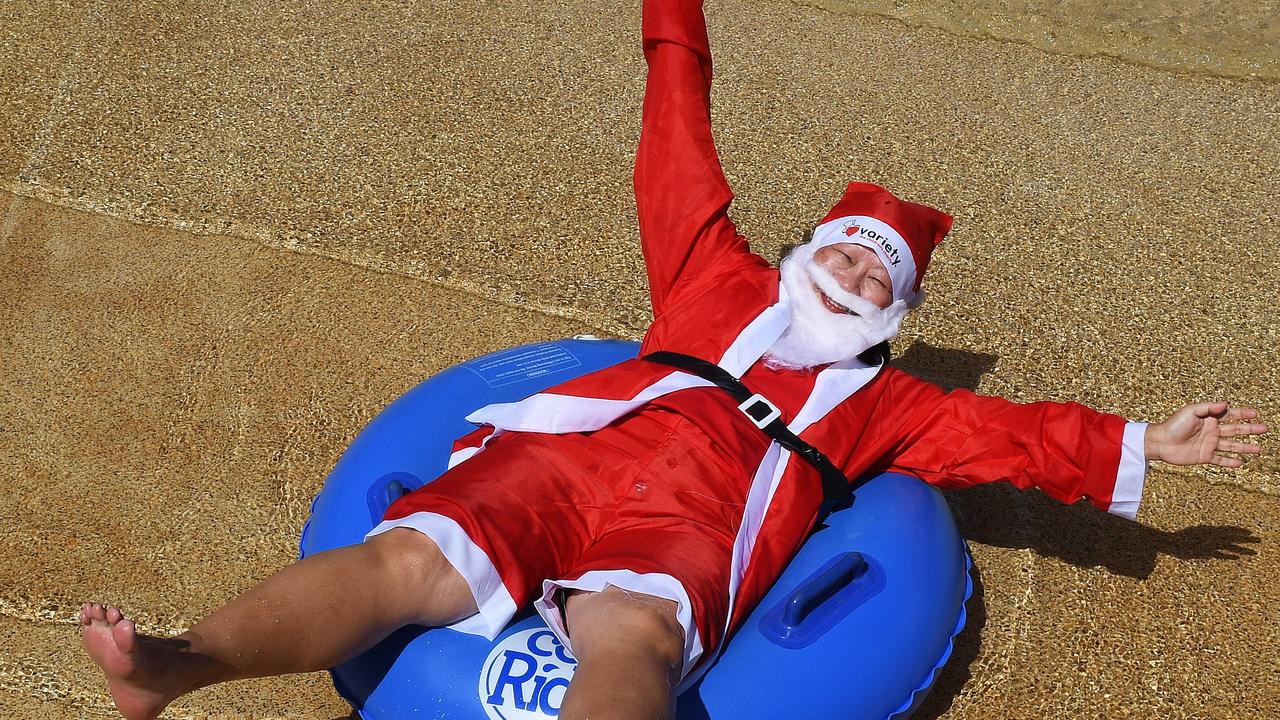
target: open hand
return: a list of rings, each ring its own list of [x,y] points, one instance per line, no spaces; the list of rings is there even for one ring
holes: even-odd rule
[[[1187,405],[1162,422],[1148,426],[1145,441],[1145,458],[1179,465],[1212,464],[1227,468],[1239,468],[1245,463],[1239,455],[1257,455],[1262,451],[1259,445],[1240,441],[1233,438],[1263,434],[1269,429],[1265,423],[1246,422],[1257,417],[1257,410],[1250,408],[1234,408],[1225,402],[1206,402]]]

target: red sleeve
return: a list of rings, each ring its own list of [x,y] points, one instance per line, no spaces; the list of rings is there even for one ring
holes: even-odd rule
[[[643,50],[649,69],[634,177],[641,241],[647,267],[654,317],[660,316],[674,288],[712,266],[724,266],[726,254],[750,252],[726,213],[733,196],[722,171],[713,142],[710,117],[711,58],[700,0],[644,0],[642,15]]]
[[[958,488],[1004,480],[1022,489],[1037,487],[1057,500],[1071,504],[1084,497],[1103,510],[1110,510],[1118,475],[1126,420],[1119,416],[1101,413],[1077,403],[1036,402],[1022,405],[997,397],[981,396],[964,389],[949,392],[903,372],[890,370],[890,389],[881,412],[896,418],[896,442],[889,459],[891,469],[907,472],[941,487]]]

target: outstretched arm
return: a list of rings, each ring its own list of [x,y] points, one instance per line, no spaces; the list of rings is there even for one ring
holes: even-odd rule
[[[998,397],[982,396],[963,389],[946,392],[933,384],[890,368],[888,399],[891,408],[907,408],[903,413],[880,412],[889,426],[885,435],[894,439],[887,456],[888,467],[915,475],[934,485],[955,489],[1004,480],[1022,489],[1038,488],[1061,502],[1071,504],[1083,498],[1106,511],[1134,519],[1142,494],[1147,467],[1142,440],[1147,426],[1074,403],[1041,402],[1017,403]]]
[[[1187,406],[1163,422],[1150,425],[1099,412],[1076,403],[1041,402],[1022,404],[961,390],[946,393],[935,385],[898,371],[890,379],[892,405],[911,409],[892,422],[897,425],[889,434],[898,440],[889,453],[889,465],[943,487],[964,487],[1005,480],[1022,489],[1037,487],[1061,502],[1073,503],[1084,497],[1101,509],[1133,519],[1141,499],[1149,459],[1179,464],[1212,464],[1239,468],[1241,459],[1217,453],[1258,454],[1259,446],[1228,439],[1267,432],[1266,424],[1245,422],[1258,414],[1250,408],[1229,408],[1226,403],[1204,403]]]
[[[749,249],[726,214],[733,196],[721,169],[712,136],[710,115],[711,59],[701,0],[643,0],[643,50],[649,68],[634,179],[642,246],[648,271],[654,317],[661,315],[668,297],[679,284],[708,269],[730,267],[735,260],[750,261]]]
[[[1210,464],[1233,469],[1243,466],[1243,459],[1234,455],[1256,455],[1262,453],[1259,445],[1231,439],[1239,437],[1259,435],[1268,432],[1269,428],[1265,423],[1246,422],[1257,418],[1257,411],[1251,408],[1231,407],[1227,402],[1205,402],[1185,406],[1163,422],[1149,426],[1145,438],[1145,455],[1148,460],[1156,460],[1179,465]]]

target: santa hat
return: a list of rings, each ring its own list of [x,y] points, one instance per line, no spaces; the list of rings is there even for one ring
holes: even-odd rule
[[[840,243],[853,243],[874,250],[890,274],[894,300],[905,300],[912,308],[924,300],[920,285],[933,250],[943,239],[953,224],[951,216],[928,206],[901,200],[885,189],[875,184],[855,182],[849,184],[843,196],[815,229],[812,241],[816,247]]]

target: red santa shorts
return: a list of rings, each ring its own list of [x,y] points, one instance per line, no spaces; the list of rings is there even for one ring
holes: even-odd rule
[[[369,537],[396,527],[411,527],[429,536],[469,584],[480,612],[450,627],[493,639],[520,608],[530,601],[565,645],[572,648],[558,604],[561,589],[600,591],[609,586],[674,600],[685,635],[685,674],[720,641],[726,622],[731,558],[751,475],[714,445],[701,430],[681,416],[652,407],[593,433],[556,435],[511,432],[496,436],[482,451],[394,503]]]

